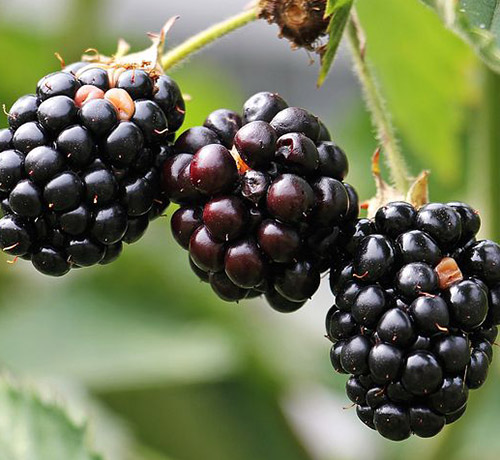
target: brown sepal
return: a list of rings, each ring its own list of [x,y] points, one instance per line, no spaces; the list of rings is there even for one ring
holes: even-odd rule
[[[269,23],[278,25],[280,29],[280,37],[284,37],[290,41],[293,48],[304,48],[311,51],[321,51],[321,44],[318,44],[318,39],[326,35],[329,22],[329,18],[325,18],[326,0],[259,0],[259,17],[268,21]]]
[[[410,203],[417,209],[429,202],[428,181],[429,171],[422,171],[417,178],[413,180],[406,195],[399,191],[393,186],[387,183],[381,176],[380,163],[380,148],[378,148],[372,157],[372,172],[376,185],[376,195],[372,198],[364,202],[361,207],[367,210],[368,218],[373,218],[379,208],[391,202],[398,201],[404,201]]]

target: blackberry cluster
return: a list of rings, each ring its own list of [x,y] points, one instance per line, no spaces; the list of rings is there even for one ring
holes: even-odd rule
[[[330,283],[337,302],[329,311],[326,322],[327,333],[332,342],[331,361],[336,372],[351,374],[346,386],[347,395],[356,406],[358,416],[366,425],[392,440],[403,440],[413,433],[422,437],[433,437],[447,424],[456,421],[466,410],[469,390],[479,388],[485,381],[493,354],[492,345],[496,338],[500,321],[500,246],[489,240],[477,241],[476,235],[480,227],[480,219],[476,211],[462,203],[429,203],[418,210],[406,202],[393,202],[379,209],[373,220],[363,219],[342,229],[343,253],[339,253],[332,269]]]
[[[36,269],[47,275],[62,276],[72,268],[111,263],[120,255],[123,243],[133,243],[143,235],[150,221],[161,214],[170,203],[161,188],[160,176],[163,163],[173,153],[169,141],[184,120],[184,102],[178,86],[171,78],[138,68],[108,67],[79,62],[46,76],[39,81],[35,94],[23,96],[14,103],[8,114],[9,129],[0,130],[0,195],[3,217],[0,221],[0,247],[4,252],[30,260]]]
[[[271,306],[280,312],[292,312],[301,307],[316,291],[320,283],[320,274],[329,269],[331,253],[340,233],[339,225],[355,221],[358,215],[358,200],[355,190],[343,181],[348,171],[348,162],[345,153],[333,142],[325,126],[312,114],[301,108],[291,107],[277,94],[263,92],[253,96],[245,103],[243,117],[231,110],[217,110],[208,116],[203,126],[189,129],[178,138],[174,146],[175,156],[166,161],[163,174],[164,188],[170,200],[181,205],[173,216],[171,223],[173,235],[179,244],[189,251],[191,266],[200,279],[209,283],[218,296],[227,301],[235,301],[264,294]]]

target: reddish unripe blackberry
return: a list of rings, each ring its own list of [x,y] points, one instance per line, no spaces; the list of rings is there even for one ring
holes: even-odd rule
[[[406,439],[412,433],[422,437],[434,436],[448,423],[452,423],[464,414],[470,390],[479,388],[486,380],[500,321],[500,246],[490,241],[476,241],[480,220],[477,212],[464,203],[430,203],[417,210],[407,202],[392,202],[378,209],[373,220],[363,219],[341,226],[339,240],[343,242],[331,267],[330,284],[336,301],[326,318],[327,335],[333,343],[330,355],[333,367],[338,372],[352,374],[346,387],[347,395],[357,406],[357,413],[362,422],[385,437],[394,440]]]
[[[332,140],[326,128],[314,115],[303,109],[291,107],[277,94],[263,92],[253,96],[244,104],[243,117],[231,110],[221,109],[208,115],[203,126],[190,128],[179,136],[174,145],[175,155],[164,163],[163,186],[167,196],[182,207],[173,215],[172,228],[175,240],[184,248],[189,247],[190,257],[200,278],[208,280],[214,291],[224,300],[240,300],[264,295],[271,307],[280,312],[292,312],[300,308],[319,288],[321,272],[326,271],[336,255],[341,225],[354,225],[358,215],[358,199],[354,189],[343,182],[348,170],[347,156]]]
[[[42,78],[37,85],[36,94],[21,97],[13,105],[8,115],[9,129],[0,130],[0,187],[4,217],[0,221],[0,247],[8,254],[30,260],[38,270],[48,275],[61,276],[72,268],[109,263],[117,259],[122,249],[122,241],[129,244],[138,240],[145,232],[151,219],[157,218],[169,203],[160,185],[160,177],[165,161],[173,154],[166,138],[179,128],[184,118],[184,100],[176,83],[156,68],[115,64],[107,62],[76,63]],[[187,245],[187,237],[182,236],[183,244]]]

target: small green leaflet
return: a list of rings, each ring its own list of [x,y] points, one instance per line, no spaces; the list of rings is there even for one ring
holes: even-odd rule
[[[31,389],[19,387],[3,378],[0,381],[0,459],[5,460],[102,460],[101,457],[91,452],[87,444],[87,436],[85,428],[75,425],[61,408],[55,405],[46,403]]]
[[[351,0],[328,0],[326,8],[326,13],[325,13],[327,17],[331,15],[338,9],[352,2]]]
[[[321,60],[321,65],[320,74],[318,80],[318,86],[322,86],[332,66],[346,26],[350,15],[354,0],[328,0],[326,11],[326,15],[331,17],[329,25],[327,30],[329,35],[329,39],[324,53]]]
[[[500,0],[421,0],[427,5],[436,10],[439,15],[447,27],[451,29],[466,41],[486,63],[490,67],[496,72],[500,74]]]

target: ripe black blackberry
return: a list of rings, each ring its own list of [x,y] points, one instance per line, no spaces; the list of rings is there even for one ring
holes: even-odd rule
[[[61,71],[49,74],[39,81],[35,94],[21,97],[9,110],[9,129],[0,130],[0,194],[2,201],[3,217],[0,221],[0,248],[8,254],[31,260],[36,269],[48,275],[62,276],[72,268],[109,263],[115,260],[121,252],[123,243],[133,243],[142,236],[151,220],[159,216],[170,203],[162,190],[160,177],[163,164],[173,153],[168,140],[183,123],[185,108],[178,85],[154,64],[131,65],[105,60],[91,63],[84,62],[72,64]]]
[[[253,96],[245,103],[243,116],[228,110],[217,110],[208,116],[204,126],[187,129],[174,143],[175,156],[165,162],[163,174],[164,189],[170,200],[181,205],[172,218],[172,234],[182,247],[189,250],[191,260],[199,277],[210,284],[219,297],[229,301],[264,295],[275,310],[287,312],[298,310],[316,291],[320,282],[320,274],[329,268],[330,258],[340,233],[339,226],[355,220],[358,215],[358,202],[355,190],[343,181],[349,169],[346,154],[332,141],[326,128],[316,117],[304,109],[291,107],[277,94],[263,92]]]
[[[423,437],[435,436],[446,424],[457,420],[465,411],[469,390],[478,388],[485,382],[492,357],[492,344],[496,338],[500,321],[500,246],[488,240],[477,241],[476,236],[480,226],[479,214],[464,203],[429,203],[417,209],[405,202],[392,202],[378,209],[373,220],[361,219],[342,228],[340,240],[344,242],[331,269],[330,282],[336,301],[326,318],[327,335],[334,344],[331,349],[331,363],[337,372],[351,374],[346,387],[347,395],[357,407],[357,414],[364,423],[389,439],[402,440],[413,434]]]

